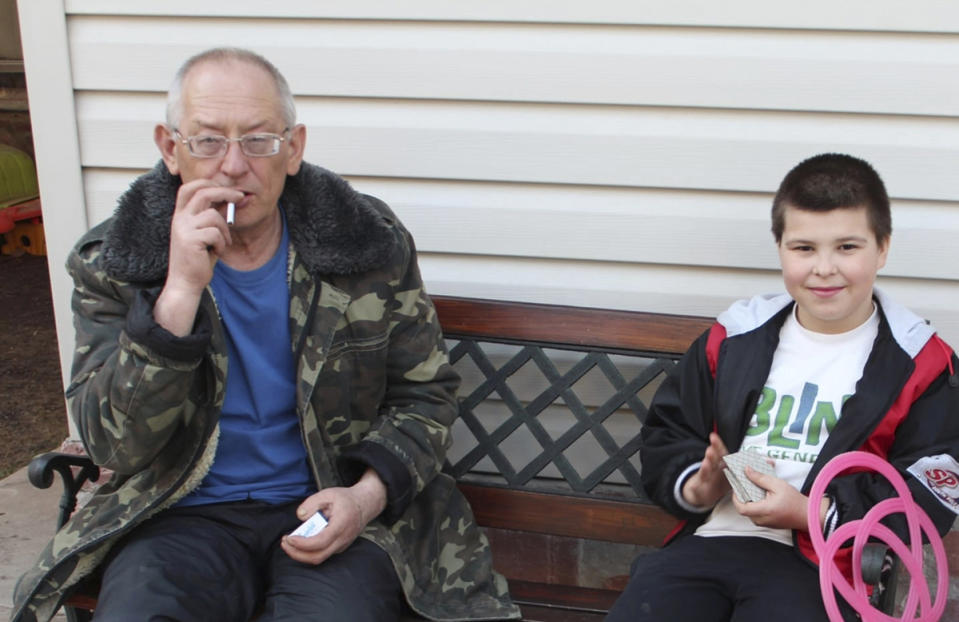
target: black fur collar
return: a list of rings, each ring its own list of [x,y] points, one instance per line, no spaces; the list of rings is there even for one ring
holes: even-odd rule
[[[382,266],[388,261],[398,241],[393,230],[395,217],[386,205],[377,199],[358,193],[342,178],[323,168],[303,163],[298,174],[288,177],[280,200],[286,214],[291,242],[311,273],[341,275],[357,273]],[[136,179],[121,197],[103,239],[103,266],[112,277],[129,281],[161,281],[166,275],[169,246],[169,225],[181,179],[170,174],[161,160],[152,171]]]

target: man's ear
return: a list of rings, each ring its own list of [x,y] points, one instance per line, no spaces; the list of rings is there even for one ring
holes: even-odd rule
[[[304,154],[306,138],[306,127],[302,124],[296,124],[290,131],[290,136],[288,141],[290,150],[290,155],[287,164],[287,174],[292,176],[298,173]]]
[[[157,124],[154,131],[154,140],[171,175],[179,175],[179,170],[177,162],[176,149],[177,142],[170,128],[164,124]]]

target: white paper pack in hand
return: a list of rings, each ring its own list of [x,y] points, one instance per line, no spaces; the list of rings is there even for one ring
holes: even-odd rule
[[[774,475],[774,468],[760,453],[749,451],[742,451],[724,456],[726,467],[723,471],[737,497],[743,502],[762,501],[765,497],[766,491],[752,482],[745,474],[745,467],[750,466],[755,472]]]
[[[289,534],[293,536],[309,537],[318,534],[321,530],[325,528],[328,523],[324,516],[318,511]]]

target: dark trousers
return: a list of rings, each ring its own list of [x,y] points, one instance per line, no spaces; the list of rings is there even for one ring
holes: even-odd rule
[[[799,558],[791,546],[758,537],[702,537],[690,535],[656,552],[639,556],[632,566],[630,582],[608,614],[607,622],[674,621],[719,622],[828,622],[819,586],[818,571]],[[858,616],[839,599],[846,620],[857,620]]]
[[[279,538],[293,530],[300,522],[295,515],[296,503],[276,506],[251,501],[169,509],[143,523],[115,547],[106,563],[94,621],[152,621],[245,622],[258,613],[257,622],[286,620],[359,621],[379,622],[399,619],[405,608],[401,586],[388,555],[372,542],[359,538],[345,551],[316,566],[294,562],[279,546]]]

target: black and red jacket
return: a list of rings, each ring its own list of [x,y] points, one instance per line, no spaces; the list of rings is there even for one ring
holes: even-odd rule
[[[676,496],[692,465],[702,461],[710,432],[716,430],[730,452],[738,451],[769,374],[781,327],[795,305],[787,295],[759,297],[737,303],[718,317],[717,322],[694,343],[658,389],[641,432],[642,483],[649,497],[676,517],[685,519],[666,541],[688,535],[706,520],[710,509],[698,514],[680,505]],[[823,446],[800,491],[808,495],[817,474],[835,455],[854,450],[868,451],[889,461],[903,476],[916,502],[925,510],[942,536],[950,529],[957,515],[906,470],[923,457],[947,454],[959,461],[959,361],[951,350],[922,319],[875,290],[880,322],[877,337],[853,396],[845,401],[838,422]],[[876,503],[897,494],[887,480],[871,472],[845,473],[831,481],[826,492],[838,509],[838,524],[861,518]],[[793,531],[793,541],[797,552],[814,564],[818,562],[807,533]],[[900,515],[883,521],[907,542],[906,524]]]

